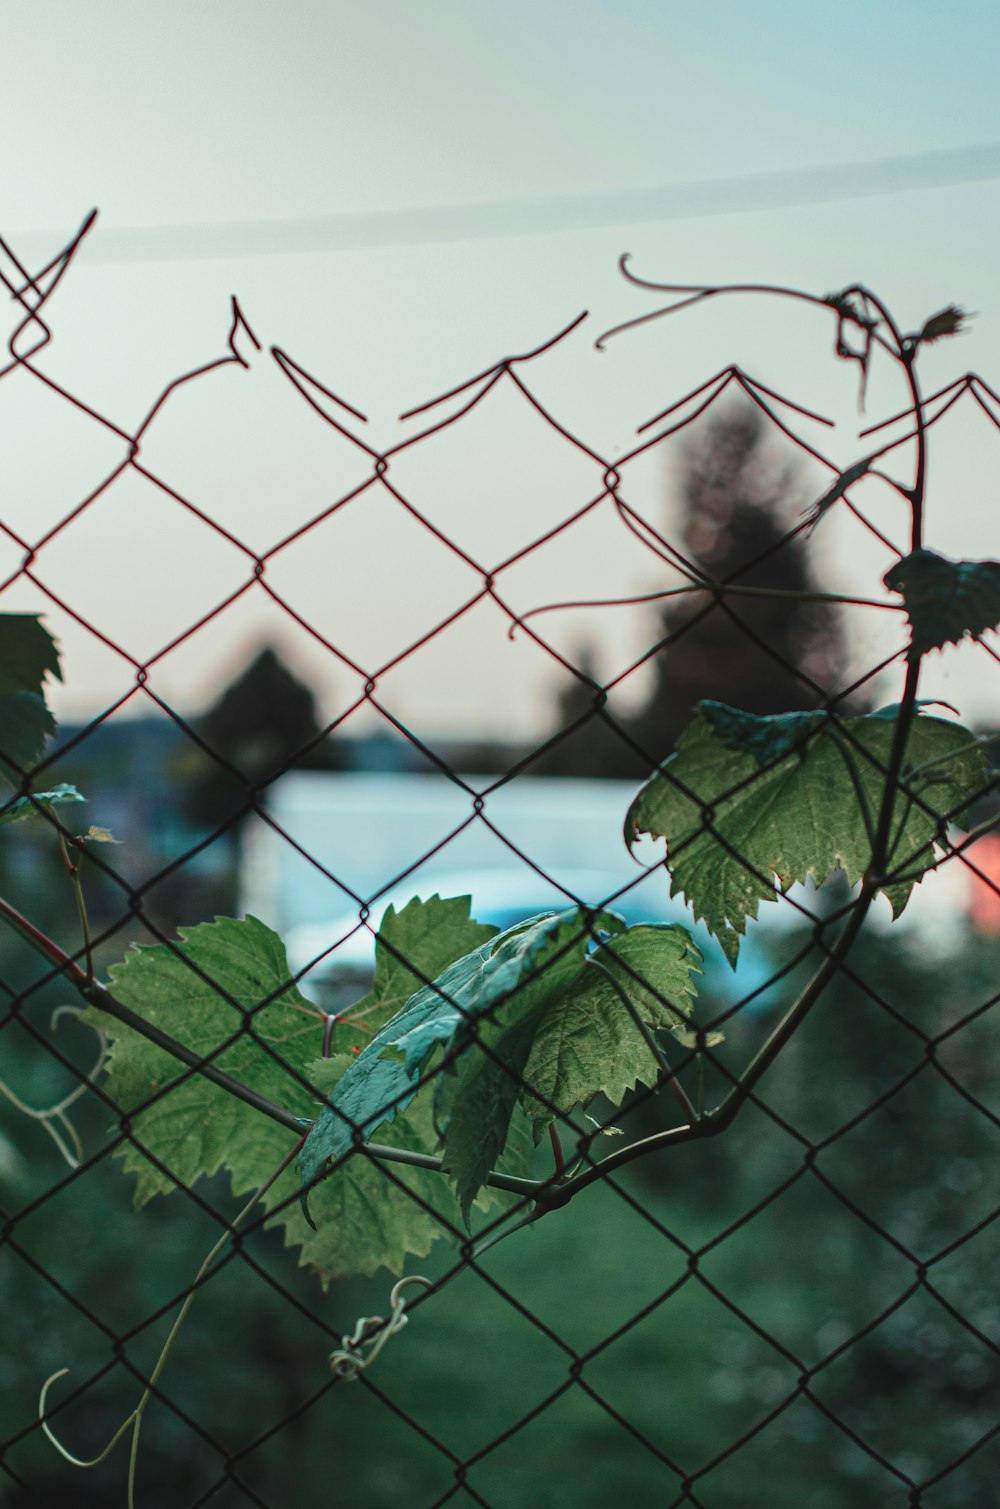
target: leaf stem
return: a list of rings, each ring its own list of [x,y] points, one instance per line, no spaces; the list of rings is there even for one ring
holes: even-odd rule
[[[82,849],[80,854],[80,858],[76,863],[71,859],[64,834],[60,829],[56,833],[61,854],[72,884],[83,938],[86,963],[86,977],[93,982],[94,976],[92,949],[92,943],[87,910],[83,892],[80,872],[82,860]]]
[[[549,1123],[548,1129],[550,1142],[553,1154],[556,1176],[561,1177],[565,1170],[565,1158],[555,1121]]]

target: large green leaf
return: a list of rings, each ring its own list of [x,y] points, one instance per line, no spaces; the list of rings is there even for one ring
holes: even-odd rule
[[[911,627],[911,653],[921,654],[949,643],[959,643],[964,636],[976,637],[1000,624],[1000,562],[989,560],[951,560],[926,549],[919,549],[900,560],[882,578],[889,589],[902,595]]]
[[[30,771],[41,754],[47,741],[56,731],[56,724],[42,697],[26,691],[19,691],[0,696],[0,776],[12,784],[20,784],[24,774]]]
[[[40,756],[47,738],[55,732],[55,723],[44,701],[44,684],[47,674],[61,680],[58,653],[54,641],[35,614],[0,614],[0,775],[16,784]]]
[[[424,1258],[438,1237],[451,1238],[459,1229],[459,1207],[449,1182],[436,1171],[394,1163],[388,1164],[360,1154],[335,1169],[311,1191],[310,1208],[315,1230],[308,1223],[299,1203],[297,1174],[290,1167],[264,1198],[268,1209],[284,1206],[277,1218],[285,1227],[285,1245],[301,1247],[301,1263],[316,1268],[326,1282],[337,1277],[369,1276],[383,1265],[396,1275],[402,1272],[407,1254]],[[437,1144],[429,1093],[416,1097],[407,1114],[385,1128],[381,1141],[388,1145],[434,1155]],[[330,1093],[355,1059],[349,1054],[340,1054],[304,1065],[305,1076],[323,1093]]]
[[[0,614],[0,697],[19,691],[31,692],[40,695],[47,674],[61,680],[58,650],[52,637],[43,626],[37,614]]]
[[[162,945],[130,949],[123,962],[110,971],[110,991],[124,1004],[201,1055],[245,1085],[310,1122],[318,1102],[305,1083],[304,1065],[321,1054],[324,1017],[290,982],[284,948],[276,934],[253,916],[241,921],[224,918],[181,931],[177,951]],[[199,1074],[190,1071],[144,1037],[92,1007],[82,1018],[100,1028],[111,1042],[106,1090],[130,1120],[133,1138],[122,1151],[125,1170],[136,1174],[135,1204],[140,1206],[153,1196],[227,1167],[238,1191],[260,1183],[289,1150],[290,1132]],[[138,1110],[154,1093],[173,1086],[144,1110]]]
[[[472,1206],[489,1172],[497,1166],[507,1142],[510,1125],[523,1087],[523,1072],[535,1035],[538,1011],[523,1016],[500,1037],[489,1054],[477,1050],[471,1055],[474,1061],[463,1077],[450,1108],[444,1145],[444,1157],[459,1200],[463,1220],[468,1226]]]
[[[625,924],[608,913],[596,917],[581,907],[560,913],[546,914],[510,929],[448,966],[432,984],[416,992],[401,1012],[377,1032],[336,1087],[310,1133],[299,1160],[304,1192],[328,1162],[336,1163],[383,1124],[406,1109],[434,1052],[469,1043],[471,1028],[489,1015],[499,1022],[498,1012],[519,1018],[556,992],[579,971],[596,929],[621,930]]]
[[[734,963],[747,919],[757,917],[760,902],[776,900],[775,877],[783,889],[811,877],[820,882],[839,867],[853,884],[863,876],[871,860],[873,828],[880,810],[898,709],[837,721],[819,713],[761,718],[713,703],[701,703],[673,754],[634,799],[626,820],[626,841],[644,833],[666,838],[672,894],[685,895]],[[882,886],[898,916],[918,876],[934,862],[939,821],[946,816],[958,820],[967,795],[982,787],[986,762],[976,740],[960,725],[917,712],[908,737],[900,788],[894,802],[889,858],[893,871],[910,877]]]
[[[203,1056],[222,1048],[213,1061],[240,1082],[310,1122],[324,1097],[356,1059],[347,1052],[320,1059],[325,1018],[290,982],[284,948],[277,936],[257,919],[222,919],[182,932],[178,952],[162,946],[132,950],[111,973],[111,990],[125,1004]],[[237,1195],[259,1186],[291,1148],[289,1131],[180,1063],[129,1028],[92,1007],[84,1016],[111,1041],[106,1090],[128,1116],[132,1137],[121,1153],[126,1170],[136,1175],[135,1204],[226,1168]],[[408,1253],[423,1256],[436,1238],[458,1228],[461,1213],[448,1181],[436,1172],[359,1157],[348,1160],[314,1190],[311,1209],[319,1230],[310,1230],[298,1206],[298,1179],[290,1168],[265,1197],[274,1224],[284,1225],[286,1245],[301,1245],[301,1261],[317,1268],[324,1280],[351,1274],[369,1274],[381,1265],[399,1274]],[[458,952],[496,930],[468,919],[469,898],[436,899],[414,902],[385,920],[393,948],[428,975],[439,974]],[[382,1141],[420,1152],[437,1151],[430,1089],[383,1133]],[[405,970],[377,938],[375,987],[349,1016],[377,1019],[406,987]],[[508,1150],[507,1172],[525,1171],[524,1145]],[[144,1110],[136,1109],[164,1087],[168,1092]],[[484,1208],[503,1198],[491,1191]],[[337,1032],[353,1039],[354,1029],[338,1027]]]

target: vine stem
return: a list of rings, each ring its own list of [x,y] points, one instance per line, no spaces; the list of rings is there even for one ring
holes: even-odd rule
[[[561,1177],[565,1169],[565,1157],[555,1122],[553,1120],[548,1128],[555,1169],[556,1177]]]
[[[887,767],[884,791],[872,837],[871,857],[859,895],[835,943],[808,983],[721,1104],[690,1125],[667,1130],[618,1151],[568,1181],[559,1192],[567,1199],[621,1165],[667,1146],[723,1132],[729,1125],[768,1068],[820,998],[860,932],[884,875],[903,763],[916,706],[921,656],[908,652],[906,677]],[[915,368],[916,346],[908,345],[891,315],[874,295],[861,287],[849,291],[861,293],[879,313],[892,337],[892,345],[880,337],[877,341],[903,368],[910,391],[915,420],[916,461],[913,484],[906,494],[911,506],[911,552],[921,548],[923,539],[923,511],[926,480],[926,433],[921,394]]]
[[[299,1151],[305,1139],[301,1136],[298,1141],[238,1214],[204,1259],[165,1341],[138,1405],[125,1420],[102,1451],[92,1459],[80,1459],[67,1450],[52,1431],[45,1414],[48,1393],[53,1383],[67,1375],[69,1369],[61,1369],[51,1375],[42,1386],[39,1398],[39,1422],[46,1437],[64,1459],[79,1468],[91,1468],[104,1461],[127,1430],[132,1429],[127,1491],[128,1509],[135,1509],[135,1482],[142,1417],[199,1290],[217,1259],[242,1223],[285,1171]]]
[[[824,603],[864,607],[905,614],[905,605],[887,601],[814,591],[790,591],[783,589],[749,586],[736,583],[706,580],[684,586],[620,598],[574,600],[543,605],[522,613],[516,623],[511,624],[508,637],[512,639],[517,628],[525,625],[529,619],[553,612],[599,608],[636,606],[699,593],[709,593],[719,601],[731,596],[813,603]]]

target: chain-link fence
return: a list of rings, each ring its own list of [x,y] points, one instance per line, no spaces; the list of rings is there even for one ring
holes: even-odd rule
[[[916,377],[920,352],[962,323],[955,309],[908,335],[864,288],[820,299],[775,289],[836,326],[836,354],[866,381],[873,362],[895,369],[911,401],[863,430],[863,458],[844,470],[812,442],[827,421],[732,367],[673,402],[616,457],[588,446],[537,393],[532,375],[577,324],[406,414],[407,438],[384,452],[367,440],[363,414],[277,347],[265,352],[235,300],[227,356],[170,384],[134,431],[108,417],[46,369],[48,301],[81,241],[33,276],[3,244],[5,286],[18,313],[0,394],[37,388],[118,449],[97,486],[38,507],[37,526],[5,509],[5,611],[44,614],[73,680],[72,646],[93,638],[120,678],[121,696],[28,761],[5,739],[9,807],[35,819],[3,833],[2,1187],[3,1504],[164,1504],[596,1506],[624,1501],[697,1506],[992,1505],[997,1462],[996,1141],[996,934],[989,741],[918,698],[921,661],[954,640],[992,675],[993,563],[949,563],[923,549],[924,470],[935,425],[963,399],[1000,425],[1000,397],[972,373],[924,398]],[[155,423],[187,384],[268,362],[313,425],[336,434],[353,476],[266,547],[146,456]],[[513,390],[576,470],[531,537],[476,551],[407,491],[406,461],[475,419],[497,390]],[[151,654],[95,608],[84,526],[136,476],[178,520],[224,543],[240,571],[220,599],[167,582],[187,625]],[[441,738],[396,695],[430,646],[463,633],[485,606],[496,642],[526,641],[552,665],[550,732],[512,738]],[[177,649],[207,643],[231,607],[260,601],[352,690],[323,718],[269,651],[205,716],[159,690]],[[374,651],[343,639],[315,591],[306,606],[279,565],[298,548],[362,577],[395,519],[419,544],[423,619],[401,610]],[[579,601],[550,562],[598,519],[655,564],[661,591]],[[557,811],[578,831],[611,803],[631,837],[667,838],[667,855],[642,848],[611,881],[531,837]],[[262,885],[286,909],[284,855],[322,899],[296,950],[210,920]],[[823,590],[815,544],[842,514],[885,567],[853,595]],[[475,923],[438,880],[464,866],[484,833],[518,893]],[[376,873],[363,863],[372,767],[383,763],[401,861]],[[686,514],[668,522],[631,481],[681,437]],[[768,436],[781,436],[827,476],[810,513],[788,512],[788,459],[773,460]],[[607,676],[590,651],[623,616],[646,640]],[[507,585],[536,560],[546,589],[528,610]],[[300,1152],[315,1181],[307,1227],[289,1162]],[[61,584],[60,552],[78,550],[79,598]],[[79,833],[69,782],[89,796],[95,824]],[[334,792],[340,828],[320,842],[319,808]],[[343,544],[368,513],[376,520],[360,557]],[[732,290],[669,289],[679,309]],[[916,923],[887,922],[917,880]],[[430,838],[419,822],[445,792],[448,815]],[[570,620],[586,639],[574,655],[553,626]],[[155,543],[148,563],[150,599],[166,576]],[[421,1051],[388,1026],[404,1006]],[[541,890],[558,901],[523,928]],[[328,1136],[308,1165],[312,1121]],[[876,681],[900,700],[877,712]],[[82,1472],[124,1423],[117,1448]],[[296,780],[306,816],[283,803]],[[239,457],[222,470],[239,491]]]

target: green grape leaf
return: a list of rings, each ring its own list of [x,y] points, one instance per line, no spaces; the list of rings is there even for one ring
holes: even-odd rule
[[[321,1108],[322,1098],[358,1060],[348,1052],[319,1059],[325,1017],[291,983],[283,944],[272,931],[252,916],[244,921],[222,919],[181,932],[181,946],[133,949],[111,973],[110,988],[119,1000],[202,1055],[218,1051],[212,1061],[243,1084],[302,1117],[304,1129]],[[257,1187],[290,1150],[289,1131],[177,1061],[120,1022],[91,1007],[83,1018],[104,1032],[111,1044],[106,1090],[128,1116],[133,1137],[121,1153],[125,1170],[136,1175],[135,1205],[225,1168],[237,1195]],[[264,1199],[274,1225],[283,1225],[286,1245],[302,1247],[300,1261],[317,1269],[324,1282],[347,1274],[371,1274],[381,1265],[398,1274],[408,1253],[423,1257],[437,1237],[459,1230],[460,1209],[448,1181],[437,1172],[358,1156],[335,1170],[313,1193],[312,1209],[319,1230],[310,1230],[294,1198],[299,1180],[289,1168]],[[465,943],[479,941],[496,930],[468,920],[468,899],[412,903],[388,921],[392,945],[428,973],[439,973]],[[439,1145],[430,1088],[382,1133],[385,1144],[433,1154]],[[404,987],[396,961],[387,951],[366,1009],[374,1016]],[[520,1172],[526,1165],[526,1138],[500,1162],[510,1172]],[[483,1208],[511,1197],[490,1190]],[[150,1096],[166,1088],[170,1091],[142,1110]]]
[[[424,1258],[437,1238],[453,1239],[459,1229],[459,1207],[449,1182],[438,1172],[397,1163],[387,1164],[360,1154],[337,1167],[310,1192],[310,1207],[315,1229],[310,1228],[297,1200],[298,1177],[289,1167],[264,1198],[267,1210],[279,1209],[270,1224],[283,1224],[285,1246],[301,1248],[300,1263],[317,1269],[325,1284],[339,1277],[370,1276],[383,1266],[396,1276],[402,1273],[407,1255]],[[387,1145],[433,1155],[438,1151],[438,1138],[434,1127],[430,1094],[427,1090],[415,1098],[407,1113],[385,1128],[381,1140]],[[321,1093],[329,1094],[355,1060],[352,1054],[338,1054],[304,1064],[304,1075]]]
[[[911,629],[911,654],[921,654],[950,643],[958,643],[966,636],[975,638],[1000,624],[1000,562],[990,560],[974,561],[955,561],[921,548],[902,558],[882,578],[886,586],[903,597]]]
[[[58,652],[54,641],[35,614],[0,614],[0,774],[14,784],[37,761],[48,737],[55,733],[55,723],[44,701],[44,684],[47,674],[61,680]]]
[[[793,750],[805,746],[812,734],[824,721],[824,714],[817,712],[797,712],[788,714],[764,716],[750,714],[715,701],[705,700],[698,704],[698,709],[721,741],[730,749],[753,755],[758,764],[762,766]]]
[[[500,1010],[520,1016],[560,988],[564,981],[579,971],[587,948],[597,929],[620,931],[625,925],[610,913],[593,914],[580,907],[557,914],[546,914],[514,926],[448,966],[432,984],[415,992],[402,1011],[377,1032],[336,1087],[317,1120],[298,1159],[304,1195],[327,1162],[340,1162],[362,1140],[406,1108],[434,1051],[462,1044],[474,1022]]]
[[[459,1208],[446,1181],[431,1171],[392,1167],[404,1190],[373,1159],[353,1159],[315,1192],[313,1208],[322,1223],[318,1232],[309,1231],[296,1202],[297,1178],[290,1168],[265,1195],[265,1209],[281,1207],[271,1223],[284,1226],[286,1246],[301,1246],[300,1263],[316,1267],[325,1283],[342,1276],[373,1273],[381,1264],[400,1273],[407,1253],[424,1256],[441,1228],[430,1209],[455,1226]],[[137,1174],[135,1205],[225,1167],[236,1195],[256,1188],[289,1151],[289,1131],[195,1074],[173,1088],[153,1106],[130,1116],[134,1139],[122,1153],[126,1170]],[[246,1037],[214,1060],[242,1082],[306,1116],[314,1115],[320,1097],[354,1060],[351,1054],[315,1059],[322,1037],[322,1017],[291,986],[253,1016],[254,1033],[288,1064],[288,1073],[262,1048]],[[238,1027],[241,1014],[164,946],[134,951],[112,973],[112,988],[119,999],[200,1052],[208,1053]],[[241,923],[227,918],[182,933],[181,953],[248,1010],[287,982],[288,973],[280,940],[254,918]],[[127,1027],[92,1008],[83,1016],[112,1040],[107,1090],[126,1113],[183,1073],[174,1060]],[[387,1141],[430,1153],[436,1140],[426,1109],[393,1128]],[[144,1147],[170,1174],[142,1155]],[[315,1098],[300,1082],[315,1084]],[[420,1201],[404,1192],[412,1187]]]
[[[175,950],[164,945],[129,949],[123,962],[110,970],[110,990],[117,999],[201,1055],[245,1085],[308,1121],[316,1114],[317,1100],[304,1081],[303,1064],[316,1057],[322,1044],[323,1016],[292,984],[282,941],[257,918],[221,919],[180,931],[181,943]],[[176,1060],[136,1032],[92,1006],[81,1019],[101,1030],[111,1043],[106,1090],[130,1120],[133,1136],[121,1153],[125,1170],[136,1175],[135,1206],[226,1167],[237,1193],[258,1185],[289,1151],[289,1131]],[[173,1088],[142,1110],[149,1097],[168,1086]]]
[[[603,1093],[617,1105],[637,1082],[655,1083],[660,1065],[607,974],[611,974],[632,1003],[638,1018],[653,1028],[672,1030],[685,1022],[693,1004],[692,971],[699,969],[701,957],[687,930],[679,925],[640,925],[607,939],[591,954],[577,955],[577,967],[565,975],[558,990],[533,997],[530,986],[524,993],[515,1022],[471,1052],[472,1061],[452,1101],[445,1140],[445,1161],[454,1180],[465,1220],[483,1181],[505,1145],[514,1108],[520,1100],[535,1144],[551,1121]]]
[[[24,796],[12,801],[0,810],[0,825],[17,822],[39,815],[40,809],[47,809],[60,804],[85,802],[86,800],[74,786],[63,783],[47,791],[33,793],[31,797]]]
[[[368,993],[344,1014],[351,1022],[364,1023],[364,1035],[369,1038],[401,1010],[407,1001],[429,980],[433,981],[453,961],[477,949],[498,933],[496,926],[479,923],[470,917],[471,896],[442,899],[438,894],[425,901],[414,897],[398,914],[391,905],[383,917],[375,942],[375,970],[373,984]]]
[[[608,970],[629,999],[638,1018],[651,1029],[676,1032],[683,1027],[693,1008],[695,993],[693,975],[700,972],[702,957],[687,928],[676,924],[639,924],[602,945],[591,957],[582,991],[568,991],[541,1011],[523,1073],[526,1087],[521,1099],[537,1143],[555,1113],[566,1116],[577,1104],[585,1108],[599,1092],[617,1107],[636,1084],[655,1085],[660,1069],[649,1045],[603,970]]]
[[[453,1241],[460,1235],[460,1219],[468,1226],[470,1211],[461,1212],[451,1184],[438,1172],[397,1163],[387,1164],[361,1153],[337,1165],[310,1191],[310,1212],[317,1225],[313,1231],[295,1199],[297,1177],[288,1169],[265,1198],[268,1209],[284,1204],[279,1220],[286,1226],[285,1245],[301,1245],[301,1263],[315,1267],[326,1282],[333,1278],[357,1275],[370,1276],[381,1265],[396,1275],[402,1272],[406,1256],[425,1257],[438,1237]],[[379,1136],[382,1144],[436,1156],[440,1151],[434,1116],[432,1086],[428,1085],[416,1095],[406,1111],[384,1126]],[[505,1138],[506,1146],[497,1149],[488,1168],[527,1178],[530,1173],[532,1146],[524,1118],[516,1114]],[[328,1095],[355,1060],[346,1054],[306,1064],[305,1075],[317,1089]],[[483,1186],[475,1203],[484,1212],[519,1199],[518,1195]]]
[[[480,1051],[474,1053],[474,1063],[463,1078],[450,1108],[443,1155],[456,1191],[466,1227],[470,1222],[471,1209],[489,1172],[497,1166],[507,1142],[510,1125],[521,1092],[524,1067],[531,1049],[537,1024],[533,1014],[528,1014],[503,1033],[492,1050],[492,1057]]]
[[[757,918],[760,901],[776,901],[775,879],[782,889],[812,876],[819,884],[838,867],[855,884],[870,864],[873,827],[880,809],[898,709],[838,720],[806,713],[765,718],[701,703],[675,751],[635,798],[626,820],[626,842],[643,833],[666,838],[672,894],[686,897],[735,963],[747,920]],[[975,738],[961,725],[917,712],[910,730],[890,834],[889,863],[903,878],[881,886],[898,916],[918,878],[935,860],[939,820],[959,820],[966,797],[983,784],[986,762]]]

